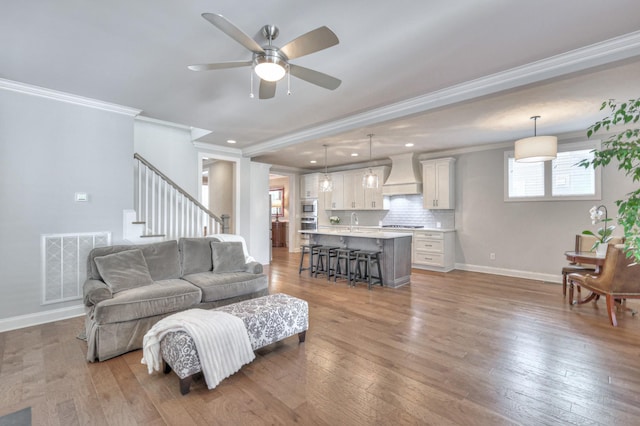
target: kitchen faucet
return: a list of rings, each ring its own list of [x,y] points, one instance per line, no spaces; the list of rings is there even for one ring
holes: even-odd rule
[[[360,225],[359,224],[358,219],[356,212],[352,212],[350,218],[350,232],[353,232],[353,227],[354,221],[356,226]]]

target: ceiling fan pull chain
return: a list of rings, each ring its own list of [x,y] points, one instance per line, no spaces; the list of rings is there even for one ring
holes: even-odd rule
[[[290,76],[290,68],[289,64],[286,65],[287,71],[287,83],[288,87],[287,91],[287,95],[291,95]]]
[[[253,72],[253,68],[251,68],[250,75],[250,93],[249,97],[252,99],[255,97],[253,91]]]

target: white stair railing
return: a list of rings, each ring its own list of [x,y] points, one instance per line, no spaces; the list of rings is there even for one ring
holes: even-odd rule
[[[204,206],[146,160],[137,153],[134,156],[135,183],[134,188],[134,204],[136,211],[136,223],[145,225],[145,233],[140,237],[162,237],[168,239],[177,239],[181,237],[200,237],[216,233],[228,233],[228,215],[216,216]]]

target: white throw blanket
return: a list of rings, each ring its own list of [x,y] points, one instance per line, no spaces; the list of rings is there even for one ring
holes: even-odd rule
[[[213,237],[223,242],[242,242],[243,251],[245,256],[245,262],[247,263],[255,261],[255,258],[249,255],[245,240],[242,236],[233,234],[212,234],[207,236],[211,238]]]
[[[147,365],[150,375],[154,370],[159,371],[161,367],[160,341],[167,333],[181,330],[187,332],[194,340],[204,377],[209,389],[213,389],[225,378],[235,373],[244,365],[252,361],[255,357],[243,320],[228,313],[210,310],[196,309],[190,309],[164,318],[154,325],[145,335],[143,341],[143,357],[141,362]]]

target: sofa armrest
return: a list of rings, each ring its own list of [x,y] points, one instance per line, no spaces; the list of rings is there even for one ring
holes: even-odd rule
[[[263,265],[256,261],[251,261],[253,262],[248,262],[246,265],[245,271],[250,273],[257,274],[261,274],[263,271]]]
[[[101,301],[113,298],[113,293],[106,283],[100,280],[88,279],[83,285],[83,291],[84,299],[83,299],[85,306],[90,306],[95,305]]]

